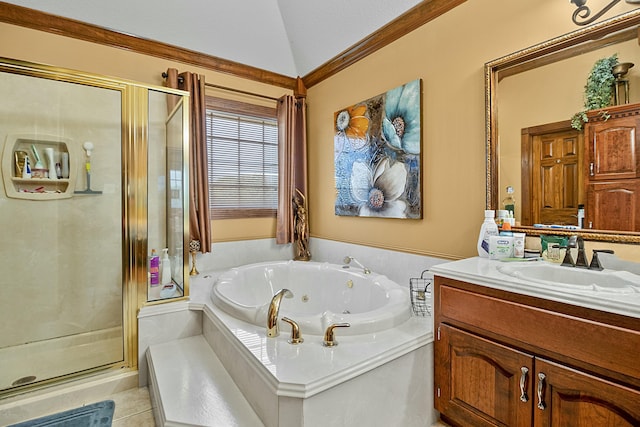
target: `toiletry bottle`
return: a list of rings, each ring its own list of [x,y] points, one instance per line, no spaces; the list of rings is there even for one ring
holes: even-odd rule
[[[172,284],[171,271],[171,266],[168,254],[168,248],[162,249],[161,272],[161,284],[163,285]]]
[[[525,241],[526,233],[513,233],[514,240],[513,245],[513,256],[516,258],[525,258]]]
[[[577,214],[578,222],[577,226],[580,228],[584,228],[584,221],[585,213],[584,204],[579,204],[578,206],[578,210]]]
[[[506,189],[507,195],[505,199],[503,199],[503,209],[508,211],[512,213],[515,218],[515,205],[516,203],[514,195],[514,190],[512,186],[507,186]]]
[[[25,179],[31,178],[31,170],[29,157],[27,154],[24,159],[24,164],[22,172],[22,178]]]
[[[499,232],[497,225],[494,218],[494,210],[485,210],[485,218],[482,224],[479,235],[478,239],[477,248],[479,256],[487,258],[489,257],[489,244],[490,236],[497,236]]]
[[[152,249],[150,258],[149,259],[149,264],[150,286],[156,286],[160,284],[160,259],[155,250],[156,249]]]

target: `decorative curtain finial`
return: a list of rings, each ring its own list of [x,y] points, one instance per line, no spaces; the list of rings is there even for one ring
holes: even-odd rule
[[[201,248],[201,244],[199,240],[191,240],[189,243],[189,247],[192,260],[192,267],[190,272],[190,276],[194,276],[199,274],[199,272],[196,267],[196,254]]]

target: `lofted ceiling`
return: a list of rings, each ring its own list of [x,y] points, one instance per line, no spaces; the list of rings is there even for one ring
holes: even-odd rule
[[[425,0],[242,0],[191,0],[187,2],[176,0],[112,0],[108,1],[88,0],[5,0],[5,2],[68,18],[142,38],[161,42],[291,77],[302,76],[312,71]]]

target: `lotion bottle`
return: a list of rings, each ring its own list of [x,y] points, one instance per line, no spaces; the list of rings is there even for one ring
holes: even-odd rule
[[[478,254],[480,257],[489,258],[489,246],[490,236],[499,236],[499,231],[496,223],[494,217],[494,210],[485,210],[485,218],[480,230],[477,246]]]
[[[170,260],[168,254],[168,248],[164,248],[162,251],[162,257],[161,264],[162,268],[161,279],[161,284],[163,285],[172,284],[171,271],[171,267]]]
[[[156,254],[156,250],[152,249],[150,258],[149,259],[149,266],[150,286],[156,286],[160,284],[160,257]]]

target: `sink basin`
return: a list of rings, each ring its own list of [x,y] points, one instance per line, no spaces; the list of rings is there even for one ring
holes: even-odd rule
[[[520,279],[553,286],[563,286],[589,290],[628,293],[640,292],[640,276],[625,271],[605,270],[601,271],[576,268],[544,263],[522,265],[508,265],[496,267],[500,273]]]

